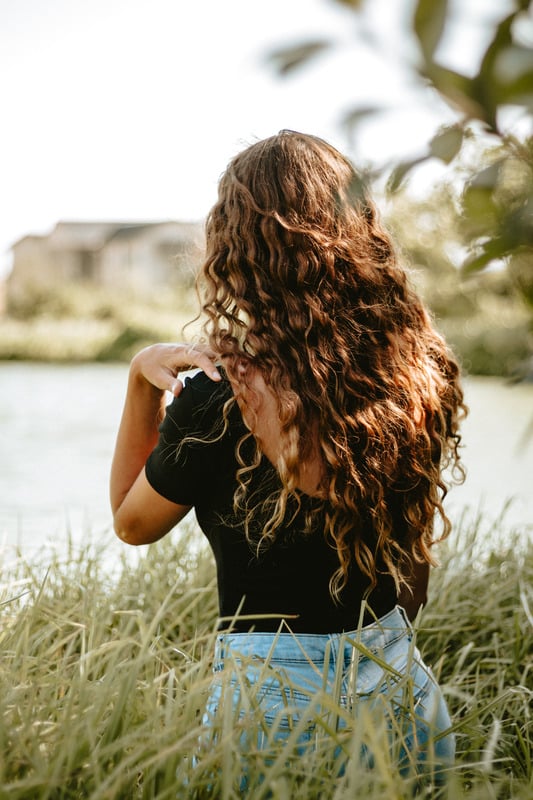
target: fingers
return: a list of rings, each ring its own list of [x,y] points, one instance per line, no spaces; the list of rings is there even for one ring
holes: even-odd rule
[[[221,381],[221,376],[215,365],[213,361],[204,356],[199,361],[198,365],[212,380],[217,381]]]
[[[169,391],[175,396],[179,396],[183,388],[183,383],[179,378],[179,373],[195,368],[203,370],[208,377],[214,381],[221,381],[221,376],[215,365],[216,354],[206,347],[184,344],[177,344],[161,343],[146,347],[134,357],[132,364],[142,375],[144,379],[155,387],[163,391]]]
[[[221,381],[221,376],[215,365],[216,354],[207,348],[201,348],[191,345],[189,346],[178,346],[181,352],[177,353],[181,362],[178,366],[176,362],[176,367],[182,369],[195,366],[199,368],[214,381]],[[182,362],[185,358],[185,363]]]
[[[184,385],[182,381],[178,379],[173,381],[169,389],[169,391],[174,395],[172,396],[178,397],[181,393],[183,389]]]

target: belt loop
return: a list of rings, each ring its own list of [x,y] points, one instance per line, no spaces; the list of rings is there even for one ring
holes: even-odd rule
[[[226,658],[227,643],[225,634],[221,634],[218,636],[218,640],[217,644],[218,646],[216,649],[216,655],[220,661],[224,662]]]
[[[405,610],[402,606],[396,604],[396,608],[400,614],[403,620],[408,631],[412,634],[413,632],[413,628]]]

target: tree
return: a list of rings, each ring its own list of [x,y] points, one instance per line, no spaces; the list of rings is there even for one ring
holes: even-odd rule
[[[414,0],[410,24],[419,49],[418,64],[408,66],[414,79],[422,85],[430,84],[455,111],[456,120],[435,132],[424,151],[407,161],[395,164],[388,174],[387,186],[389,193],[397,192],[418,166],[433,157],[452,167],[461,164],[462,184],[459,200],[459,212],[463,234],[469,245],[461,264],[463,275],[484,272],[496,262],[504,264],[515,287],[528,307],[533,331],[533,116],[533,18],[529,0],[514,0],[511,9],[493,28],[489,42],[472,78],[439,64],[436,54],[452,12],[448,0]],[[306,63],[317,54],[332,46],[330,41],[302,42],[273,54],[273,60],[282,75]],[[506,131],[502,124],[506,109],[512,107],[520,109],[527,133],[520,138]],[[354,127],[377,109],[354,108],[347,114],[347,121]],[[364,5],[364,0],[334,0],[359,14]],[[480,142],[482,156],[471,157],[473,140]]]
[[[518,378],[528,357],[528,313],[513,287],[513,280],[509,270],[501,269],[477,271],[466,276],[456,267],[466,253],[465,236],[457,210],[457,194],[454,185],[442,182],[422,197],[413,196],[406,187],[395,192],[384,208],[386,225],[391,231],[403,262],[410,267],[411,280],[433,313],[437,327],[445,336],[468,373]]]

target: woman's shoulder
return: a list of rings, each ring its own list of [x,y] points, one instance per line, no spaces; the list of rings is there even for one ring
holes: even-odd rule
[[[232,386],[224,373],[221,381],[213,381],[202,371],[198,371],[195,375],[185,377],[183,390],[166,409],[167,416],[180,428],[185,429],[192,435],[210,431],[220,425],[225,417],[234,425],[239,423],[240,415],[237,404],[233,402],[225,413],[225,404],[233,398]]]
[[[180,396],[187,400],[195,411],[201,413],[213,408],[217,408],[223,405],[234,396],[229,380],[221,369],[222,381],[215,381],[208,377],[204,371],[200,370],[193,375],[185,377],[184,387]]]

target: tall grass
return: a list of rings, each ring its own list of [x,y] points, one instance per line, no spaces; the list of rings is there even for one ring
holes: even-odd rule
[[[239,752],[243,723],[236,720],[230,705],[220,712],[214,732],[204,732],[201,719],[209,683],[217,604],[212,557],[197,545],[195,530],[179,529],[170,538],[150,547],[137,562],[126,558],[112,574],[102,565],[103,555],[90,546],[53,556],[46,565],[21,561],[2,576],[0,598],[0,798],[103,798],[240,797],[244,774],[252,798],[405,798],[412,796],[413,778],[400,774],[378,722],[362,719],[351,730],[326,729],[320,719],[314,753],[296,752],[297,730],[283,747]],[[456,534],[431,582],[430,601],[418,623],[417,644],[437,674],[451,708],[458,745],[458,760],[450,775],[447,793],[451,799],[533,798],[533,544],[509,533],[498,538],[491,532],[492,548],[478,548],[479,539],[489,535],[478,521]],[[364,768],[357,757],[363,743],[377,754],[373,769]],[[251,742],[262,725],[261,717],[252,715],[246,732]],[[347,713],[330,702],[331,715]]]

